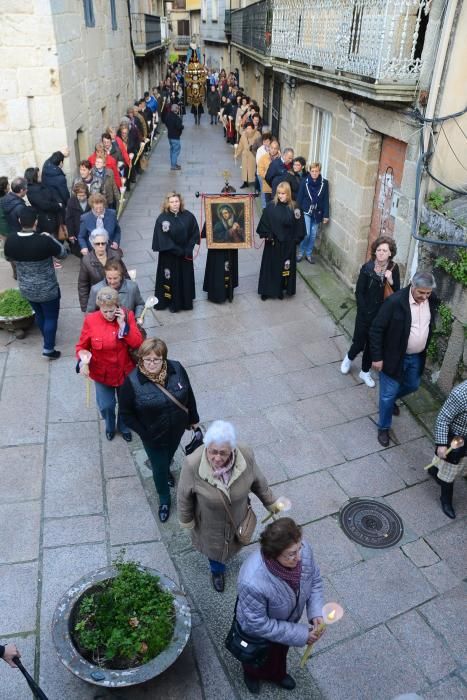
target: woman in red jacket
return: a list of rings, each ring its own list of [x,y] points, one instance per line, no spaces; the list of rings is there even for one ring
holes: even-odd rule
[[[99,310],[88,315],[84,321],[79,341],[76,346],[76,354],[79,360],[78,371],[89,376],[95,382],[96,394],[96,401],[105,422],[106,438],[110,440],[114,439],[116,424],[124,440],[128,442],[132,441],[132,435],[119,414],[117,421],[115,413],[118,389],[123,383],[126,377],[134,368],[135,364],[130,354],[130,350],[136,350],[142,343],[143,337],[136,323],[134,313],[120,306],[118,292],[110,287],[103,287],[97,294],[96,302]],[[90,363],[83,362],[82,351],[88,351],[92,355]]]

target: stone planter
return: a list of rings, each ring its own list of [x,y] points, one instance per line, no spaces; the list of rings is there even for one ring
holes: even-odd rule
[[[59,657],[68,670],[84,681],[99,686],[110,688],[119,688],[143,683],[159,675],[174,663],[183,650],[189,638],[191,629],[191,613],[185,596],[179,589],[175,582],[152,568],[140,567],[144,571],[159,577],[161,587],[173,593],[176,618],[172,640],[166,649],[155,658],[147,663],[138,667],[119,670],[102,668],[89,662],[80,655],[74,645],[70,632],[75,607],[84,594],[104,580],[115,577],[117,573],[115,567],[105,567],[81,578],[63,595],[55,610],[52,623],[52,638]]]
[[[0,329],[14,333],[17,338],[24,338],[26,330],[32,326],[34,321],[34,311],[31,315],[27,316],[14,317],[0,316]]]

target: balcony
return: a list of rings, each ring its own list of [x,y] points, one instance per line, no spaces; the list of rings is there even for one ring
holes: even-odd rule
[[[189,46],[191,42],[191,36],[181,35],[172,35],[172,42],[175,49],[188,50]]]
[[[244,49],[254,57],[254,54],[259,54],[263,56],[269,56],[271,47],[272,17],[271,4],[271,0],[262,0],[242,9],[231,11],[230,15],[231,23],[231,42]]]
[[[140,13],[131,13],[132,35],[134,49],[136,57],[143,57],[148,54],[164,48],[168,39],[168,35],[167,18],[158,16]]]
[[[231,18],[232,10],[225,10],[224,23],[224,29],[225,33],[229,38],[231,35]]]
[[[242,47],[248,55],[252,48],[258,53],[270,53],[272,65],[278,70],[343,91],[351,92],[380,101],[409,101],[413,99],[421,67],[421,54],[430,0],[314,0],[308,4],[300,0],[271,0],[271,13],[266,8],[267,2],[262,2],[232,13],[232,42]],[[254,12],[254,17],[247,17],[248,10]],[[261,36],[264,40],[261,51]]]

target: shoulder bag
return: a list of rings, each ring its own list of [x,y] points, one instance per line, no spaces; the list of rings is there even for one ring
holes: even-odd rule
[[[256,667],[260,667],[266,662],[270,647],[270,641],[262,638],[256,638],[244,633],[237,620],[236,615],[238,600],[237,596],[234,611],[233,621],[224,643],[228,651],[240,662]]]
[[[257,522],[257,518],[251,506],[250,500],[248,498],[248,503],[247,512],[239,527],[236,526],[230,509],[226,502],[224,495],[220,490],[217,490],[221,499],[228,516],[234,528],[238,542],[242,545],[248,545],[251,541]]]
[[[385,300],[394,293],[393,289],[386,278],[385,279],[384,285],[383,300]],[[394,264],[388,269],[393,269],[394,265]]]
[[[188,417],[189,412],[188,408],[185,406],[174,396],[164,387],[160,384],[156,383],[155,385],[174,403],[181,409],[185,412]]]

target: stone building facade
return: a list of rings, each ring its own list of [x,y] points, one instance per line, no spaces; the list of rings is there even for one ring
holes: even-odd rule
[[[30,166],[40,166],[51,153],[67,145],[71,152],[64,165],[67,172],[74,173],[77,161],[89,155],[103,130],[110,125],[117,125],[128,107],[141,92],[160,80],[161,59],[151,59],[152,51],[142,51],[138,58],[134,52],[138,37],[130,31],[130,21],[152,9],[151,0],[141,0],[142,6],[134,2],[129,13],[127,3],[102,0],[75,1],[33,0],[26,2],[13,3],[2,0],[0,7],[1,16],[0,53],[2,57],[2,79],[0,83],[0,172],[13,178]],[[147,54],[150,68],[144,66]]]

